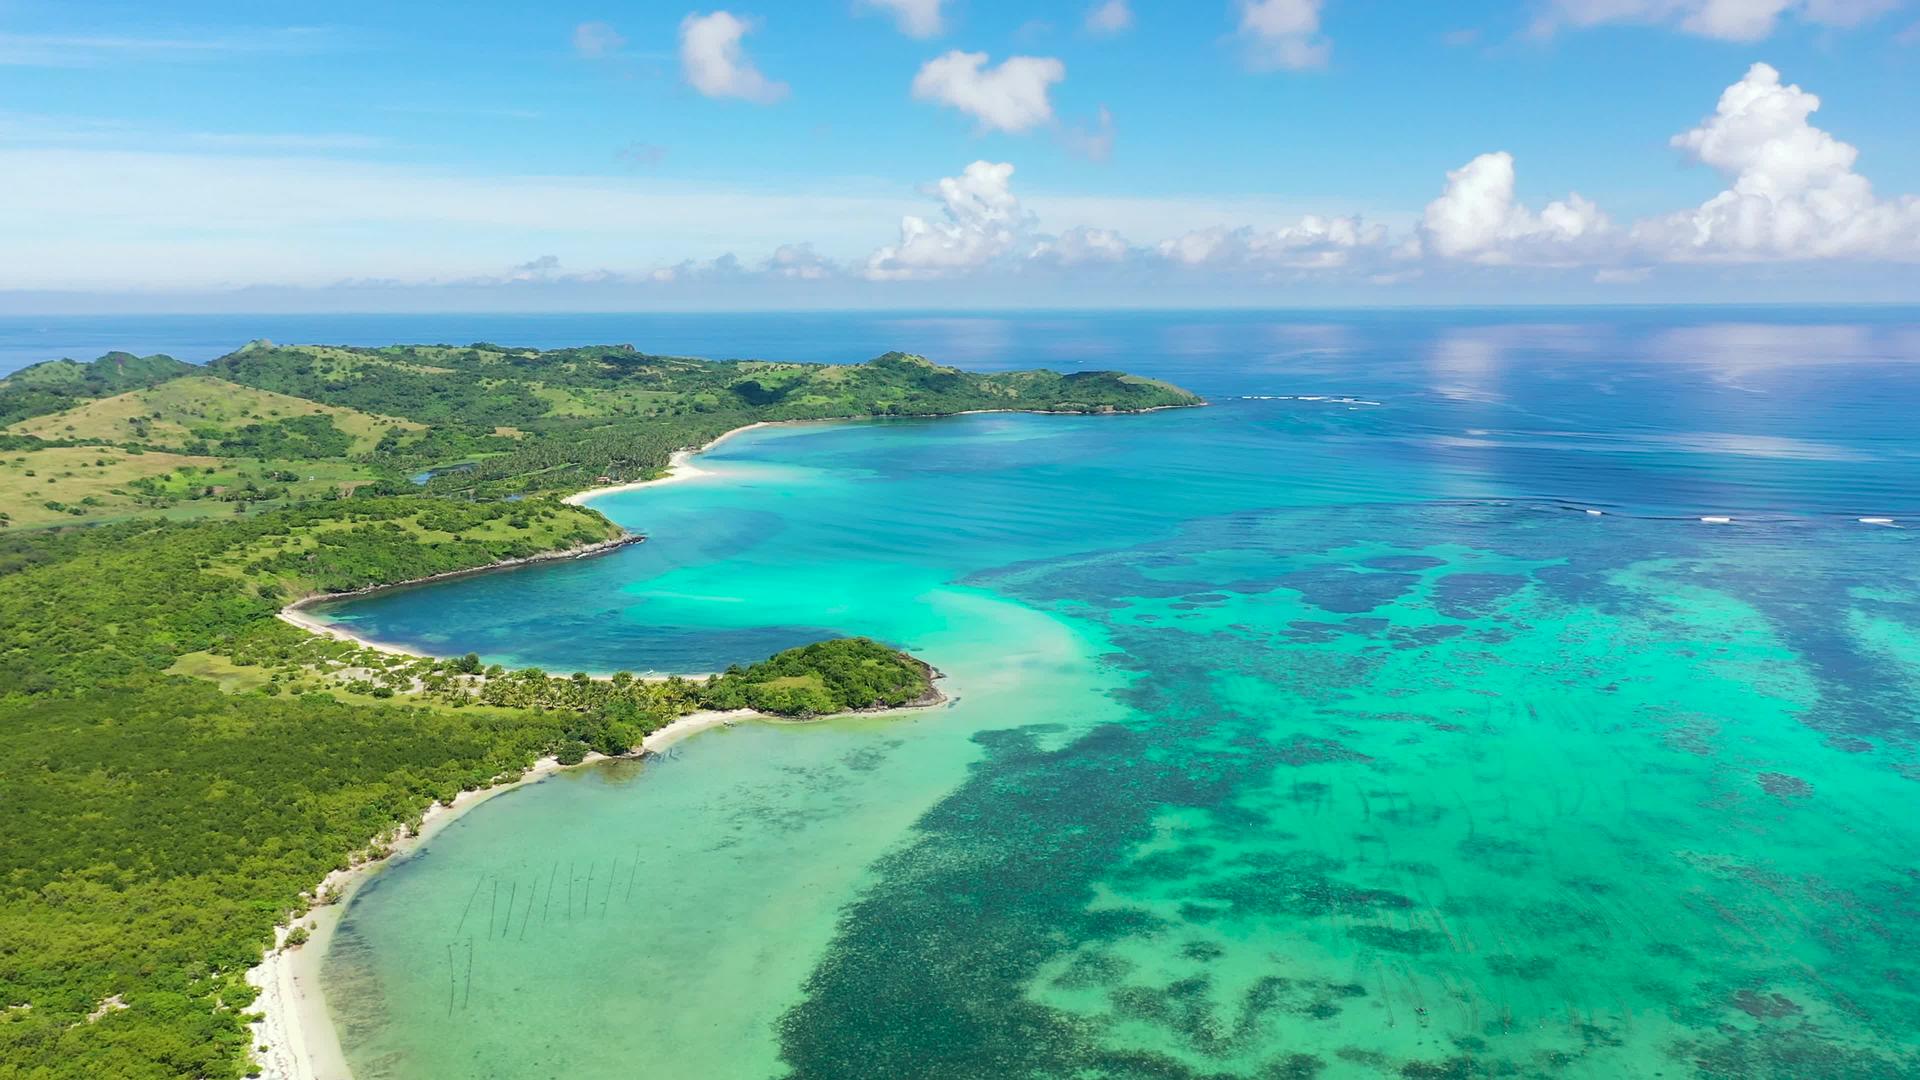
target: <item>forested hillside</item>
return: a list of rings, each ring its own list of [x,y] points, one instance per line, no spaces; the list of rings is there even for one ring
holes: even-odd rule
[[[490,345],[368,348],[280,346],[258,341],[201,369],[164,357],[110,355],[87,365],[63,361],[37,365],[0,381],[0,529],[105,521],[154,512],[181,519],[240,513],[366,490],[391,493],[408,490],[410,478],[433,472],[429,493],[468,497],[570,492],[605,476],[622,483],[655,474],[673,452],[758,420],[944,415],[983,408],[1098,414],[1197,403],[1197,398],[1168,384],[1109,371],[973,374],[896,352],[859,364],[818,365],[749,361],[719,362],[649,355],[624,345],[539,351]]]
[[[475,657],[432,660],[393,657],[305,633],[272,617],[296,596],[403,580],[609,540],[619,532],[596,513],[549,500],[463,504],[419,496],[338,501],[225,521],[184,524],[141,519],[47,538],[26,548],[9,539],[0,585],[0,975],[0,1077],[231,1077],[245,1073],[244,1013],[254,994],[243,979],[278,925],[313,901],[314,883],[395,823],[417,821],[431,803],[517,775],[544,753],[577,762],[590,750],[619,754],[676,717],[702,707],[747,707],[802,716],[911,702],[929,689],[920,664],[872,641],[831,641],[702,681],[595,680],[483,668]]]
[[[293,600],[622,542],[621,531],[594,511],[561,503],[558,493],[657,474],[673,452],[758,420],[945,414],[977,408],[1106,413],[1198,403],[1174,386],[1110,372],[972,374],[898,352],[850,366],[705,361],[647,355],[625,346],[538,351],[483,345],[359,349],[255,343],[202,369],[161,356],[41,363],[0,383],[0,1079],[238,1077],[248,1070],[246,972],[323,876],[437,801],[517,775],[538,757],[623,752],[674,718],[700,708],[742,708],[800,717],[925,701],[933,673],[913,657],[862,638],[822,642],[701,680],[602,679],[487,666],[480,657],[404,658],[309,634],[274,617]]]

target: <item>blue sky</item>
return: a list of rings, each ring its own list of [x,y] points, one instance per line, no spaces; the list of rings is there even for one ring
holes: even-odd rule
[[[1920,138],[1920,4],[1904,0],[1534,0],[1390,4],[1380,0],[1091,0],[1059,4],[955,0],[832,0],[690,8],[687,4],[333,3],[308,7],[181,0],[164,5],[0,0],[0,246],[0,309],[15,311],[573,309],[1185,304],[1236,305],[1802,299],[1920,300]]]

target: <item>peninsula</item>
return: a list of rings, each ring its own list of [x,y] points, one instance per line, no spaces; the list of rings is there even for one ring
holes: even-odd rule
[[[0,892],[4,939],[37,944],[0,954],[0,1058],[37,1076],[240,1077],[253,1067],[248,971],[324,893],[318,883],[422,824],[430,808],[522,776],[538,760],[558,765],[639,747],[680,720],[744,710],[799,718],[928,702],[934,672],[915,658],[864,638],[821,642],[700,680],[567,677],[488,666],[478,657],[406,657],[311,633],[274,616],[299,601],[553,556],[595,553],[631,541],[611,521],[561,496],[659,477],[677,453],[755,423],[839,418],[935,416],[982,410],[1118,414],[1202,403],[1176,386],[1114,372],[973,374],[894,352],[863,364],[815,365],[657,357],[623,346],[543,351],[496,346],[282,347],[259,341],[204,367],[123,354],[38,365],[0,381],[0,782],[10,797],[0,836],[10,862]]]

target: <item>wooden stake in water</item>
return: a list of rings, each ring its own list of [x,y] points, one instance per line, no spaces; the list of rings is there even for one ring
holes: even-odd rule
[[[517,879],[512,885],[510,892],[509,901],[505,923],[502,928],[502,937],[504,938],[510,930],[511,926],[511,914],[517,894]]]
[[[456,928],[456,937],[464,925],[464,921],[468,914],[480,888],[486,879],[484,874],[476,879],[476,883]]]

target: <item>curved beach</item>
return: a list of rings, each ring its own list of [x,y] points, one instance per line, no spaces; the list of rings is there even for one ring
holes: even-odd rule
[[[418,829],[394,837],[384,848],[389,853],[380,858],[361,857],[352,868],[331,873],[314,889],[314,896],[336,895],[334,902],[316,906],[296,924],[308,928],[308,940],[297,948],[284,945],[291,926],[278,928],[275,948],[246,977],[260,992],[253,1008],[262,1018],[252,1026],[260,1075],[268,1080],[350,1080],[351,1074],[320,984],[320,967],[340,920],[357,891],[382,870],[411,856],[451,823],[482,804],[566,770],[609,760],[602,755],[591,754],[574,766],[563,765],[554,757],[542,758],[521,775],[486,788],[461,792],[451,804],[436,803],[427,810]],[[713,728],[765,718],[749,709],[729,712],[706,711],[683,716],[645,738],[637,752],[661,753],[676,743]]]
[[[352,1080],[320,983],[319,968],[340,920],[356,892],[382,868],[410,856],[454,820],[497,796],[536,783],[563,770],[608,760],[601,754],[591,754],[574,766],[563,765],[554,757],[543,758],[519,776],[482,789],[461,792],[451,804],[435,804],[427,810],[417,831],[392,837],[384,859],[360,858],[352,868],[332,873],[312,890],[315,897],[336,894],[336,902],[314,907],[306,918],[276,929],[276,945],[246,977],[261,992],[252,1009],[262,1016],[253,1026],[257,1060],[265,1080]],[[747,720],[768,720],[750,709],[731,712],[699,712],[682,717],[646,737],[636,753],[656,753],[701,732]],[[736,428],[697,448],[674,452],[663,476],[633,483],[584,491],[567,497],[566,501],[580,506],[597,497],[709,475],[690,463],[693,457],[729,438],[763,423]],[[306,604],[340,598],[343,594],[301,599],[278,612],[280,619],[311,632],[380,651],[424,658],[431,654],[364,637],[303,611]],[[557,552],[391,586],[398,589],[438,579],[481,573],[539,561],[602,553],[638,540],[628,536],[581,552]],[[284,943],[294,924],[308,927],[309,937],[304,945],[289,948]]]

